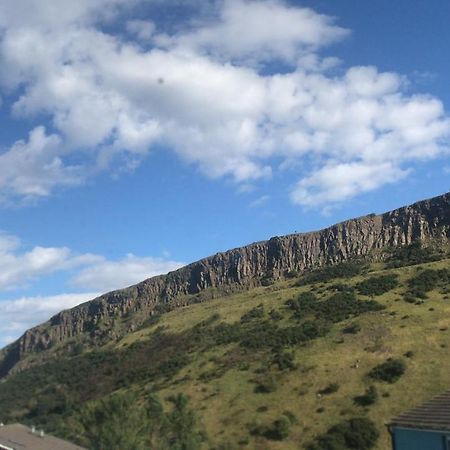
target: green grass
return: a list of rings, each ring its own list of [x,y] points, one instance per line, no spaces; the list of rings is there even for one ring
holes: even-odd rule
[[[80,397],[81,386],[67,387],[74,399],[71,408],[45,419],[50,430],[67,433],[67,425],[75,410],[87,402],[95,402],[109,392],[120,388],[141,392],[156,391],[163,400],[180,393],[187,394],[191,408],[197,412],[201,426],[208,436],[203,448],[214,449],[227,442],[235,444],[235,448],[292,450],[301,448],[336,424],[354,417],[367,417],[374,421],[380,434],[376,449],[383,450],[391,447],[386,425],[393,416],[450,387],[450,361],[447,356],[450,345],[450,299],[445,284],[427,293],[427,298],[420,304],[407,303],[404,299],[410,280],[426,269],[437,270],[450,268],[450,259],[390,269],[381,264],[372,265],[366,273],[342,279],[331,279],[303,285],[295,279],[178,309],[162,315],[157,323],[128,335],[103,349],[111,363],[98,362],[103,372],[108,373],[123,361],[127,361],[131,369],[120,374],[129,376],[129,382],[119,387],[114,373],[108,375],[106,387],[93,389],[89,398]],[[215,320],[201,329],[212,336],[212,330],[220,322],[248,327],[265,320],[282,328],[298,324],[285,302],[312,290],[321,302],[334,295],[339,283],[355,287],[365,280],[386,275],[397,275],[398,285],[376,297],[376,301],[385,306],[383,310],[368,312],[332,324],[327,335],[284,349],[294,356],[295,368],[280,369],[273,362],[275,348],[248,349],[236,342],[225,345],[216,345],[210,340],[195,343],[192,337],[193,327],[215,316]],[[0,419],[30,421],[28,403],[19,403],[5,409],[6,390],[19,384],[18,374],[0,385]],[[392,384],[371,379],[367,373],[390,358],[401,359],[406,365],[405,374]],[[252,427],[269,427],[287,412],[294,418],[289,435],[283,442],[249,434]],[[170,345],[179,346],[187,360],[167,376],[157,371],[159,362]],[[39,385],[38,368],[21,373],[22,383],[38,404],[44,393],[44,381]],[[354,401],[355,396],[364,394],[370,385],[375,385],[378,393],[376,403],[367,407],[358,406]],[[275,390],[267,393],[257,393],[254,386],[267,379],[274,380]],[[241,318],[254,308],[259,309],[261,304],[264,310],[263,319],[254,313],[241,324]],[[149,368],[149,373],[135,375],[131,368],[136,363]],[[342,332],[347,326],[356,322],[361,329],[354,334]],[[280,320],[270,322],[269,313],[273,308],[283,316]],[[337,382],[339,388],[325,396],[318,393]],[[155,344],[155,332],[162,334],[161,348]],[[369,297],[355,291],[359,299],[369,301]],[[45,418],[34,415],[33,420],[38,423]],[[65,425],[58,420],[63,416]],[[96,382],[102,384],[101,376]]]

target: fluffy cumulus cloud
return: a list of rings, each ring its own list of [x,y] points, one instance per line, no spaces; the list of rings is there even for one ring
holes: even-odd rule
[[[56,135],[48,135],[41,125],[31,131],[26,141],[18,141],[6,152],[0,155],[0,199],[6,201],[11,194],[19,195],[24,199],[48,196],[52,190],[54,186],[68,186],[82,183],[86,175],[80,166],[64,165],[60,154],[61,138]]]
[[[126,257],[118,261],[110,261],[103,259],[90,266],[83,269],[73,278],[72,282],[75,286],[85,288],[106,291],[123,287],[136,283],[153,276],[166,273],[181,267],[183,263],[162,258],[142,257],[138,257],[129,253]]]
[[[75,268],[93,264],[99,261],[100,257],[90,254],[76,254],[66,247],[47,247],[37,246],[25,251],[21,250],[21,244],[20,239],[15,236],[0,233],[0,291],[16,289],[43,276],[57,272],[70,270]]]
[[[398,73],[383,73],[372,67],[335,68],[338,58],[321,56],[321,49],[345,38],[349,31],[338,25],[336,20],[299,6],[292,6],[280,0],[225,0],[212,2],[213,8],[199,19],[187,22],[169,32],[162,28],[155,17],[132,17],[132,7],[157,0],[142,0],[60,1],[3,0],[0,4],[0,88],[13,100],[10,112],[17,119],[28,117],[45,122],[50,132],[39,126],[0,153],[0,199],[47,196],[58,187],[76,185],[99,172],[117,167],[135,168],[154,146],[161,143],[211,178],[229,177],[242,186],[270,176],[283,164],[298,169],[298,182],[292,189],[291,198],[296,203],[307,206],[332,204],[378,188],[408,175],[410,167],[416,162],[438,157],[448,151],[450,122],[440,101],[430,96],[409,94],[407,80]],[[282,63],[283,71],[277,72],[278,63]]]
[[[44,276],[59,272],[76,272],[72,277],[72,285],[85,290],[106,291],[124,287],[138,282],[156,275],[163,274],[183,266],[184,262],[174,261],[167,258],[141,257],[129,254],[120,260],[108,260],[103,256],[92,254],[78,254],[66,247],[46,247],[38,246],[23,251],[20,238],[0,232],[0,291],[9,291],[17,289]]]

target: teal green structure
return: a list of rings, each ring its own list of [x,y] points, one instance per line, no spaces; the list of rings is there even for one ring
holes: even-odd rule
[[[425,403],[402,414],[393,419],[388,426],[392,439],[392,450],[450,450],[450,390],[434,397]]]

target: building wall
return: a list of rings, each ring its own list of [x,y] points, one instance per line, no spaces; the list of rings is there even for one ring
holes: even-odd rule
[[[447,438],[450,438],[450,433],[435,432],[431,431],[398,428],[394,427],[392,430],[394,443],[394,450],[447,450],[446,443]]]

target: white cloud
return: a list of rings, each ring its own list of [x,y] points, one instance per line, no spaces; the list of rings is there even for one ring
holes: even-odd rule
[[[348,31],[335,25],[333,19],[307,8],[291,7],[281,1],[267,0],[260,1],[248,0],[225,0],[219,12],[219,18],[215,23],[207,24],[192,31],[173,36],[160,36],[158,42],[164,46],[169,46],[185,48],[201,53],[205,52],[222,60],[249,60],[253,62],[258,62],[279,59],[295,63],[296,59],[312,52],[323,46],[341,39],[347,35]]]
[[[101,291],[107,291],[120,288],[134,284],[156,275],[163,274],[176,269],[184,265],[184,263],[168,260],[164,258],[138,257],[132,254],[128,254],[125,258],[119,261],[114,261],[102,260],[81,270],[72,280],[73,284],[84,289],[93,289]]]
[[[38,127],[31,131],[27,141],[18,141],[7,151],[0,155],[0,200],[8,196],[19,196],[26,199],[30,198],[47,196],[55,186],[70,186],[82,183],[86,174],[78,166],[65,166],[61,158],[61,138],[56,135],[47,135],[43,127]]]
[[[126,28],[128,32],[135,35],[139,40],[147,41],[151,39],[155,31],[156,27],[154,23],[150,21],[140,20],[131,20],[126,23]]]
[[[44,322],[61,310],[68,309],[99,296],[98,292],[90,292],[86,293],[81,293],[63,294],[46,297],[42,296],[22,297],[17,299],[2,301],[0,303],[0,348],[18,338],[23,332],[29,328]]]
[[[250,207],[253,208],[258,208],[264,206],[270,200],[270,196],[266,195],[262,195],[250,203]]]
[[[91,254],[76,254],[66,247],[46,247],[36,246],[27,251],[21,251],[21,246],[20,241],[17,237],[4,234],[0,234],[0,290],[11,290],[22,286],[28,282],[53,273],[72,269],[94,263],[99,260],[99,257]]]
[[[34,27],[46,30],[53,30],[57,29],[63,31],[67,26],[78,25],[91,25],[97,22],[113,18],[119,11],[121,7],[125,6],[130,7],[137,1],[133,0],[78,0],[75,2],[71,0],[41,0],[37,2],[33,0],[3,0],[0,4],[0,28]]]
[[[340,163],[342,164],[328,165],[312,173],[309,177],[302,179],[291,193],[292,199],[295,203],[301,204],[310,207],[326,204],[330,204],[346,200],[353,197],[358,193],[372,191],[383,185],[397,182],[407,175],[407,171],[402,170],[388,163],[374,164],[352,163]]]
[[[167,36],[155,35],[152,18],[127,19],[123,27],[138,41],[108,34],[98,26],[107,10],[120,21],[118,13],[125,2],[120,0],[83,1],[77,2],[44,0],[38,7],[30,0],[6,0],[0,4],[0,81],[4,89],[16,96],[12,112],[17,116],[48,117],[55,131],[48,135],[41,126],[33,130],[28,140],[18,142],[0,155],[0,196],[43,197],[59,187],[81,184],[88,177],[117,166],[134,169],[156,144],[162,143],[211,178],[230,177],[244,186],[261,178],[269,178],[277,167],[290,167],[298,172],[299,182],[291,196],[295,202],[304,205],[334,203],[379,187],[406,175],[414,162],[441,156],[449,150],[450,122],[441,101],[430,96],[409,95],[405,89],[406,79],[397,73],[381,73],[374,67],[351,67],[340,75],[330,75],[328,69],[340,62],[334,57],[321,58],[320,48],[344,37],[348,32],[336,25],[335,20],[306,8],[290,6],[280,1],[227,0],[215,2],[216,10],[207,21],[193,22],[189,28]],[[275,60],[286,60],[292,67],[287,73],[272,73]],[[390,168],[386,174],[368,182],[364,177],[375,174],[377,166]],[[332,172],[341,178],[333,184],[328,177]],[[75,167],[69,163],[75,153],[79,162]],[[272,72],[264,73],[264,64],[272,64]],[[313,174],[303,168],[313,165]]]
[[[183,266],[183,262],[170,260],[166,257],[139,257],[129,253],[125,258],[116,261],[108,260],[102,256],[89,253],[79,254],[66,247],[48,247],[36,246],[26,251],[22,250],[22,245],[19,238],[5,233],[0,233],[0,290],[12,290],[22,286],[26,283],[57,272],[76,272],[72,280],[74,285],[85,290],[106,291],[121,288],[144,280],[153,276],[169,272]]]

